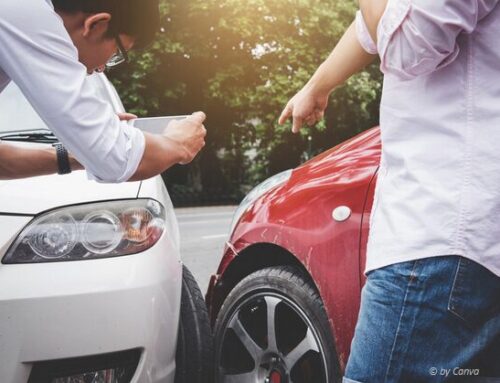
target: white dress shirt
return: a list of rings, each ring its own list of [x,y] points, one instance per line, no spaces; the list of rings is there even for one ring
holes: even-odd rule
[[[0,0],[0,91],[4,89],[11,79],[17,84],[29,102],[51,130],[86,169],[91,178],[104,182],[125,182],[135,173],[144,153],[145,139],[142,132],[119,121],[111,106],[98,99],[87,80],[87,70],[78,60],[78,52],[65,28],[62,20],[54,10],[49,0]]]
[[[368,52],[380,54],[381,68],[385,75],[380,118],[382,146],[382,156],[371,220],[367,259],[366,272],[395,263],[442,255],[459,255],[477,262],[500,277],[500,43],[500,11],[499,0],[390,0],[378,27],[378,41],[375,45],[359,12],[356,23],[359,41]]]

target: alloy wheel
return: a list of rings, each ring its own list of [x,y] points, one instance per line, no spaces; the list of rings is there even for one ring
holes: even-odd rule
[[[218,383],[328,383],[327,378],[328,374],[324,351],[316,330],[304,311],[288,297],[282,294],[274,292],[256,292],[236,305],[222,333],[221,347],[218,351]]]

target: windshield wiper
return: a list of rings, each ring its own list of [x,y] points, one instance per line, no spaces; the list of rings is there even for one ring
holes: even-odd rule
[[[36,133],[19,133],[11,134],[0,136],[0,140],[3,141],[26,142],[40,143],[44,143],[51,144],[59,142],[57,138],[52,132]]]

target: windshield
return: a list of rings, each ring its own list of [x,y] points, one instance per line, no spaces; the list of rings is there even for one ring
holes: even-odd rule
[[[1,94],[0,92],[0,133],[40,130],[48,130],[47,126],[41,119],[31,106],[19,89],[12,81]],[[97,96],[111,103],[114,109],[117,113],[123,111],[123,107],[116,92],[105,76],[104,74],[96,74],[87,78],[92,84],[96,92]]]

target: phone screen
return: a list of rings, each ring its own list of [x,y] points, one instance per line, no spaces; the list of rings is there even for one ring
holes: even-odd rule
[[[156,134],[161,134],[168,125],[171,122],[175,120],[182,120],[189,116],[162,116],[164,117],[159,117],[139,118],[128,122],[133,126],[145,132]]]

